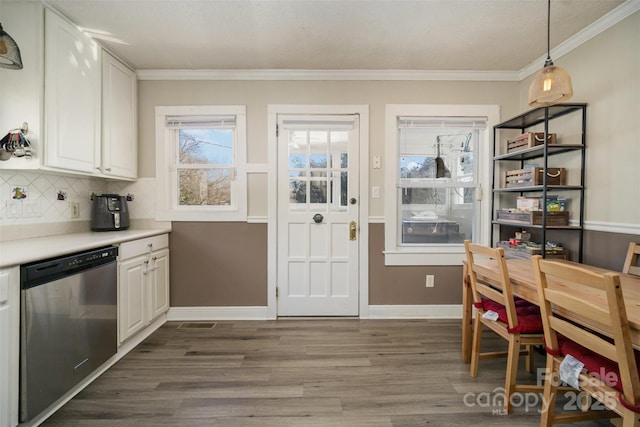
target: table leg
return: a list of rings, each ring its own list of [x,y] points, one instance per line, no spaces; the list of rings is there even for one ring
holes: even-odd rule
[[[462,359],[464,363],[471,363],[472,330],[472,294],[469,280],[467,262],[463,263],[462,286],[462,311],[463,309],[462,318]]]

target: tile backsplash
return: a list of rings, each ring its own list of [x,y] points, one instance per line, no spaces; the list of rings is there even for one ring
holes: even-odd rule
[[[61,176],[28,171],[0,171],[0,226],[31,224],[81,222],[90,220],[91,206],[91,194],[112,193],[131,196],[128,205],[131,219],[151,218],[155,217],[155,178],[142,178],[134,182],[110,181],[81,177]]]

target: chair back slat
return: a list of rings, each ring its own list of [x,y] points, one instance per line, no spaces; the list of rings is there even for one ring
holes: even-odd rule
[[[562,315],[566,312],[579,316],[584,316],[587,312],[590,319],[598,323],[611,327],[611,316],[607,307],[602,307],[586,300],[586,299],[564,291],[560,291],[550,288],[546,288],[546,299],[557,307],[562,307]]]

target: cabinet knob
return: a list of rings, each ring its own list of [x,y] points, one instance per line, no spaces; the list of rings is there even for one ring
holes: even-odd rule
[[[104,169],[108,172],[112,172],[110,171],[113,169],[109,168]]]

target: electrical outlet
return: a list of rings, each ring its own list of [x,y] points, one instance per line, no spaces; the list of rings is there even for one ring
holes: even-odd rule
[[[425,284],[427,288],[435,287],[434,286],[435,276],[433,275],[426,275],[426,282]]]
[[[80,215],[80,211],[79,202],[70,202],[69,205],[69,218],[73,219],[77,219]]]

